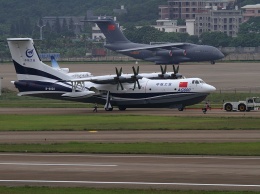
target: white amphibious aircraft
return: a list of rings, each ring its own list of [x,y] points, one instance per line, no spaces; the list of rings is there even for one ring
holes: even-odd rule
[[[205,83],[201,78],[185,78],[179,75],[176,70],[172,73],[162,69],[162,73],[153,73],[139,74],[139,66],[136,70],[133,66],[133,74],[123,74],[122,69],[118,70],[116,67],[116,74],[112,75],[94,76],[89,73],[83,76],[73,76],[74,74],[69,74],[68,70],[63,70],[60,68],[54,68],[45,64],[41,61],[31,38],[7,38],[8,43],[17,75],[18,81],[11,81],[19,91],[18,96],[32,96],[56,99],[76,101],[88,103],[94,103],[103,104],[106,110],[112,110],[115,105],[121,110],[128,108],[160,108],[164,107],[173,108],[177,108],[182,111],[185,106],[192,105],[203,101],[209,93],[215,91],[215,87]],[[80,75],[78,71],[75,75]]]

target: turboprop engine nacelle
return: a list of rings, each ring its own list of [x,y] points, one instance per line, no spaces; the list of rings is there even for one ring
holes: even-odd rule
[[[177,49],[179,50],[169,50],[171,51],[167,50],[157,51],[155,55],[158,56],[184,56],[186,55],[186,51],[181,49]]]
[[[66,73],[69,73],[69,68],[61,68],[62,71]]]
[[[92,96],[96,93],[92,91],[83,91],[81,92],[70,92],[62,94],[62,97],[66,97],[77,98],[81,98],[85,97],[84,98]]]
[[[89,72],[72,72],[67,74],[73,78],[85,78],[90,77],[93,75]]]

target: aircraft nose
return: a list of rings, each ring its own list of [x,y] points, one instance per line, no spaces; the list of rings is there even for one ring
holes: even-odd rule
[[[220,59],[224,58],[225,57],[223,53],[222,53],[220,50],[218,54]]]
[[[218,59],[216,60],[221,59],[225,57],[223,53],[217,48],[213,47],[214,48],[214,52],[215,58]]]
[[[209,92],[213,92],[217,90],[216,89],[214,86],[207,84],[206,90]]]

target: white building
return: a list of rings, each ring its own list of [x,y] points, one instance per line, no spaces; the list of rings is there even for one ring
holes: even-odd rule
[[[194,19],[186,20],[186,25],[184,26],[178,26],[177,24],[177,20],[161,19],[163,20],[157,20],[157,25],[155,25],[151,26],[161,31],[168,32],[189,33],[187,34],[191,35],[194,35],[194,25],[195,21]]]
[[[252,17],[259,17],[260,15],[260,4],[255,4],[257,5],[247,5],[243,7],[240,8],[243,10],[243,18],[244,22],[245,22],[251,18]]]

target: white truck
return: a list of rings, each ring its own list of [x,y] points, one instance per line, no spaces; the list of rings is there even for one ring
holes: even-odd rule
[[[258,110],[260,106],[260,98],[258,97],[247,97],[245,101],[231,102],[225,102],[223,105],[223,109],[227,111],[245,111]]]

